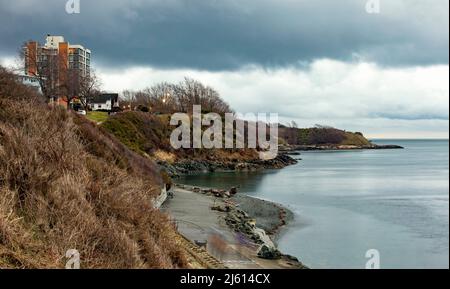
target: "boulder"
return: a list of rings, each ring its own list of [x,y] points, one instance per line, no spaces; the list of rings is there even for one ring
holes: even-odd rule
[[[231,208],[228,206],[223,207],[221,206],[214,206],[210,209],[212,210],[226,213],[230,212]]]
[[[212,192],[212,190],[210,189],[204,189],[203,191],[202,189],[202,194],[208,194]]]
[[[207,247],[207,243],[209,243],[205,240],[195,240],[195,243],[198,247],[206,249]]]
[[[216,197],[219,198],[225,198],[230,197],[230,196],[229,192],[228,192],[224,190],[212,190],[211,193],[212,194]]]
[[[238,193],[238,189],[236,187],[232,187],[229,192],[230,195],[233,196],[237,194]]]
[[[282,255],[280,251],[274,248],[271,248],[266,245],[262,245],[258,253],[258,257],[263,259],[272,260],[278,260],[282,258]]]

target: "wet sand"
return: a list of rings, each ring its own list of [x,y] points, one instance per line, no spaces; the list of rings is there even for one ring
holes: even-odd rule
[[[266,231],[275,243],[278,235],[285,225],[289,223],[294,220],[294,213],[288,209],[279,204],[245,195],[238,194],[231,199],[237,204],[240,209],[246,212],[250,216],[255,219],[258,227]]]

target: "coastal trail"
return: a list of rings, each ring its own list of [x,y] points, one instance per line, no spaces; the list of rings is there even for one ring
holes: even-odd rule
[[[177,187],[173,189],[173,198],[167,200],[163,205],[161,209],[166,212],[175,220],[179,234],[177,241],[186,252],[193,267],[217,269],[219,268],[240,269],[275,269],[294,268],[282,260],[270,260],[262,259],[257,256],[258,246],[254,244],[245,245],[241,245],[237,237],[237,233],[232,230],[224,220],[226,213],[211,210],[211,208],[217,205],[223,205],[223,200]],[[205,244],[207,248],[202,248],[195,244]]]

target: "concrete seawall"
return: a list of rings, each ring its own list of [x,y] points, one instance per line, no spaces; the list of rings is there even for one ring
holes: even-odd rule
[[[167,200],[168,196],[167,190],[165,185],[164,185],[159,196],[154,199],[154,208],[158,209],[162,208],[161,207],[164,203]]]

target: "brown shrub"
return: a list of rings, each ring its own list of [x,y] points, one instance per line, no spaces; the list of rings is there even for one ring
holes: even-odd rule
[[[65,263],[65,252],[71,248],[80,251],[82,268],[177,268],[186,266],[185,258],[173,240],[174,229],[165,215],[153,208],[153,198],[160,192],[161,181],[155,166],[148,160],[131,152],[112,137],[98,130],[88,122],[61,109],[50,109],[20,98],[4,97],[0,93],[0,267],[13,268],[62,268]]]
[[[37,101],[44,104],[44,97],[36,92],[35,90],[29,87],[22,85],[20,85],[16,76],[8,71],[5,67],[0,66],[0,94],[1,98],[8,98],[24,100],[29,101]]]

